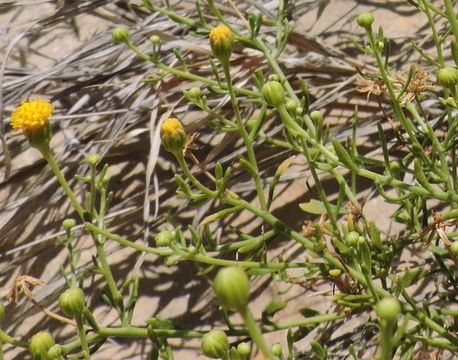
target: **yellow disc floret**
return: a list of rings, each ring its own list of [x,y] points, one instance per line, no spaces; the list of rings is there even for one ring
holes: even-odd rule
[[[164,146],[166,150],[170,152],[181,151],[184,147],[186,143],[187,138],[186,133],[183,126],[179,120],[175,118],[168,118],[162,123],[161,130],[161,139]]]
[[[218,25],[210,31],[209,37],[212,50],[215,56],[221,61],[226,61],[229,59],[232,52],[234,41],[234,35],[228,27],[224,25]]]
[[[20,129],[27,133],[36,133],[43,129],[47,126],[49,119],[53,113],[54,108],[48,100],[36,99],[22,102],[20,106],[14,110],[11,116],[11,126],[15,129]]]

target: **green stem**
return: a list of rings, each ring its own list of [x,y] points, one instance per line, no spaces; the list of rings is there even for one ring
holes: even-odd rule
[[[261,209],[263,210],[267,210],[267,205],[260,175],[256,159],[254,152],[253,143],[249,135],[246,130],[241,118],[240,112],[237,99],[234,92],[232,82],[229,65],[227,61],[223,61],[222,64],[226,80],[231,101],[231,104],[234,111],[238,128],[246,147],[249,162],[255,170],[255,174],[252,174],[254,180]]]
[[[58,181],[64,190],[67,196],[71,201],[80,218],[85,221],[84,216],[85,212],[83,208],[68,184],[57,163],[51,150],[46,153],[42,153],[44,158],[45,158]]]
[[[88,343],[86,336],[86,333],[84,327],[83,321],[81,315],[76,315],[75,319],[77,326],[78,334],[81,342],[81,346],[84,359],[86,360],[90,360],[90,353]]]
[[[458,22],[456,16],[456,14],[454,10],[452,2],[449,0],[444,0],[445,10],[446,8],[446,14],[451,26],[451,28],[456,40],[458,41]]]
[[[382,320],[380,324],[380,355],[379,360],[392,360],[392,356],[393,348],[392,340],[394,327],[395,323]]]
[[[241,313],[248,331],[252,339],[256,344],[259,350],[263,353],[266,358],[270,360],[274,360],[275,358],[270,349],[267,345],[262,335],[261,330],[255,321],[247,305],[245,310]]]
[[[7,343],[18,347],[27,348],[27,344],[8,335],[6,333],[1,330],[0,331],[0,342],[5,343]]]

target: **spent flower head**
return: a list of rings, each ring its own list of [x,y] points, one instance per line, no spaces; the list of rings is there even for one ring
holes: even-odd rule
[[[49,118],[53,115],[54,108],[48,100],[38,99],[26,101],[21,103],[21,105],[14,110],[11,116],[11,125],[14,129],[18,129],[22,130],[26,133],[37,133],[44,129],[48,124]]]
[[[221,61],[228,61],[232,53],[234,42],[234,35],[228,27],[224,25],[218,25],[210,31],[209,36],[210,44],[213,54]]]

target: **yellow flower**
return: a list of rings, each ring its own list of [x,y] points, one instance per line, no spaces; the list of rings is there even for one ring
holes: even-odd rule
[[[20,103],[22,104],[14,110],[11,116],[11,126],[15,129],[20,129],[27,133],[37,133],[46,127],[49,119],[53,113],[54,108],[48,100],[37,99]]]
[[[172,152],[177,151],[181,151],[184,147],[186,143],[187,138],[186,133],[183,126],[179,120],[175,118],[168,118],[162,123],[161,130],[161,139],[164,146],[167,151]]]
[[[232,52],[234,41],[234,36],[231,30],[227,26],[223,25],[218,25],[210,31],[209,37],[212,50],[215,56],[221,61],[226,61],[229,59]]]

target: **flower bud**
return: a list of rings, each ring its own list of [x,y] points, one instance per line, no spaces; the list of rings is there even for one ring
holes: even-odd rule
[[[168,152],[182,151],[186,143],[187,139],[186,133],[183,126],[179,120],[175,118],[168,118],[161,124],[161,140],[164,147]]]
[[[77,316],[81,316],[85,307],[85,297],[83,291],[77,287],[72,288],[68,289],[60,295],[58,302],[61,310],[66,316],[73,318]]]
[[[65,219],[62,223],[62,226],[64,230],[69,231],[76,226],[76,220],[72,218],[67,218],[69,219]]]
[[[288,101],[287,101],[286,105],[285,105],[288,112],[292,113],[295,112],[295,111],[298,106],[298,102],[294,100],[290,100]]]
[[[244,357],[249,355],[251,351],[249,344],[245,342],[240,342],[237,347],[237,351],[239,355]]]
[[[186,95],[191,99],[196,99],[200,98],[201,94],[201,89],[197,87],[193,87],[188,91]]]
[[[221,62],[228,61],[231,55],[233,50],[234,40],[234,36],[231,30],[227,26],[223,25],[218,25],[210,31],[209,37],[210,41],[210,45],[213,53]]]
[[[350,231],[345,237],[345,239],[348,245],[352,246],[356,246],[358,242],[359,238],[359,234],[357,232],[353,231]]]
[[[439,69],[436,74],[437,79],[439,83],[446,87],[448,87],[455,86],[458,81],[458,69],[457,69],[453,67],[446,67]]]
[[[53,336],[49,332],[45,331],[41,331],[32,336],[32,337],[29,341],[29,349],[34,358],[38,358],[42,360],[48,359],[47,355],[48,351],[55,343]]]
[[[165,231],[162,231],[157,234],[156,235],[154,239],[157,247],[165,247],[170,245],[175,238],[175,232],[173,231],[163,230]]]
[[[152,35],[149,40],[150,40],[151,44],[156,46],[161,44],[161,40],[159,36],[155,35]]]
[[[225,332],[220,330],[212,330],[204,335],[203,334],[201,345],[201,349],[204,355],[210,358],[217,359],[222,358],[226,358],[226,356],[229,346],[228,340],[227,336]]]
[[[63,350],[62,351],[62,346],[58,344],[55,344],[49,349],[47,355],[49,360],[57,360],[61,358]]]
[[[272,349],[272,354],[277,357],[280,357],[282,354],[282,349],[281,344],[277,343],[273,345],[271,351]]]
[[[374,16],[370,13],[363,13],[359,15],[356,20],[358,25],[361,27],[365,28],[366,30],[370,30],[374,21]]]
[[[113,40],[117,43],[127,43],[129,40],[129,32],[127,28],[123,26],[122,26],[115,28],[112,32],[112,36]]]
[[[284,89],[280,82],[276,81],[268,81],[263,87],[261,91],[264,99],[268,105],[273,107],[277,107],[281,105],[285,102],[285,94]]]
[[[90,166],[94,166],[98,164],[100,162],[101,158],[99,154],[93,153],[94,154],[89,154],[86,158],[86,163]]]
[[[379,301],[375,307],[375,310],[378,317],[389,322],[396,322],[401,311],[401,307],[399,301],[393,297],[386,297]]]
[[[228,308],[241,312],[245,311],[248,303],[249,295],[249,280],[244,270],[238,267],[227,267],[220,270],[219,271],[216,276],[213,283],[213,288],[216,295],[222,305]]]
[[[316,123],[322,122],[323,120],[323,114],[319,111],[312,111],[310,114],[310,118]]]

